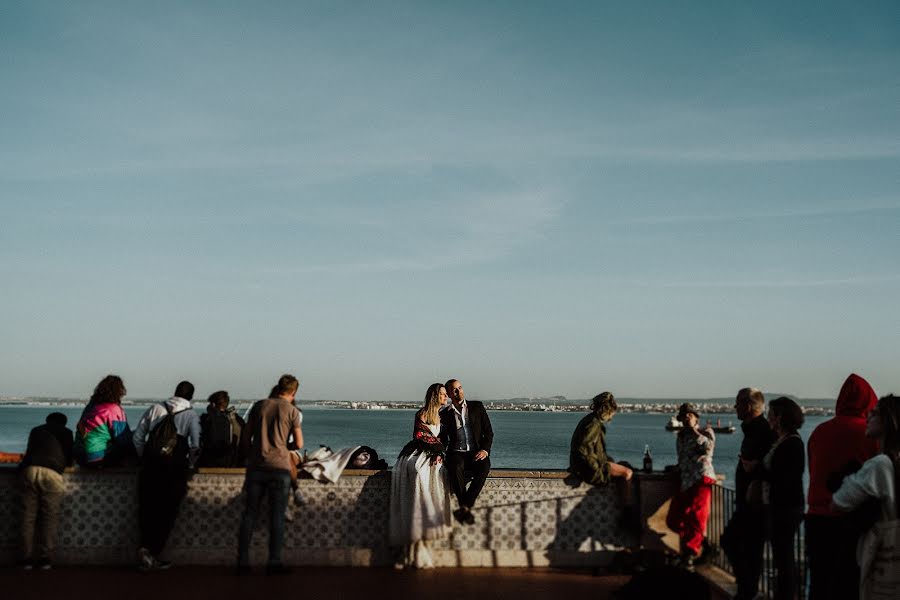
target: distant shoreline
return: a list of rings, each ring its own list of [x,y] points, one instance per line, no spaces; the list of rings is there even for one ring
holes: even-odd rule
[[[569,400],[563,397],[544,399],[484,400],[485,407],[493,411],[532,412],[572,412],[585,413],[589,411],[589,401]],[[332,400],[309,400],[297,402],[301,408],[308,407],[374,411],[387,410],[414,410],[421,406],[420,402],[395,401],[379,402]],[[673,401],[646,400],[636,402],[622,401],[618,403],[618,413],[652,414],[671,415],[676,413],[683,400]],[[35,398],[33,399],[0,399],[0,407],[73,408],[83,407],[88,401],[80,399]],[[717,399],[709,401],[692,401],[702,415],[716,415],[718,419],[725,415],[736,421],[733,405],[729,402]],[[802,405],[804,414],[819,416],[833,416],[834,407]],[[125,400],[122,404],[126,408],[138,408],[147,407],[165,399],[139,399],[131,402]],[[231,404],[240,410],[248,408],[255,400],[233,400]],[[201,407],[205,401],[194,399],[195,408]]]

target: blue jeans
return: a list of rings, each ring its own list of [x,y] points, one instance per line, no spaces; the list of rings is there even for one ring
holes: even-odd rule
[[[269,518],[269,546],[268,565],[281,565],[281,555],[284,536],[285,513],[290,487],[290,474],[285,471],[247,471],[245,478],[246,503],[241,522],[239,533],[238,565],[249,565],[249,548],[255,523],[263,496],[268,492],[270,513]]]

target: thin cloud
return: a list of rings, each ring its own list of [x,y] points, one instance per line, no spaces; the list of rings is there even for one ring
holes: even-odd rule
[[[889,274],[885,275],[877,275],[828,279],[788,280],[693,281],[685,281],[637,282],[637,285],[644,287],[675,288],[689,288],[711,289],[715,288],[732,289],[770,288],[777,289],[853,286],[859,285],[885,283],[900,281],[900,274]]]
[[[866,206],[858,206],[834,207],[822,209],[792,210],[751,213],[743,213],[723,215],[665,215],[640,217],[610,221],[612,225],[665,225],[676,224],[737,222],[755,220],[802,219],[825,217],[863,215],[877,213],[891,212],[900,210],[900,204],[893,204],[885,203]]]
[[[560,196],[550,192],[524,192],[489,196],[478,195],[442,203],[414,216],[412,220],[434,223],[455,223],[452,241],[437,241],[429,228],[426,236],[411,236],[402,249],[403,255],[394,254],[370,259],[322,263],[310,263],[266,268],[268,274],[298,274],[335,273],[348,274],[394,272],[429,271],[452,267],[461,267],[496,261],[513,253],[518,249],[541,238],[549,224],[558,218],[564,206]],[[386,218],[381,225],[386,235],[397,228],[411,230],[409,215],[394,213]]]

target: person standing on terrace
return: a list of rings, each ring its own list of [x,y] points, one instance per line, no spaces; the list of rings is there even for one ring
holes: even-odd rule
[[[866,424],[868,415],[877,404],[877,395],[868,382],[857,374],[851,374],[843,384],[836,402],[835,417],[818,425],[810,435],[807,446],[809,470],[808,510],[805,519],[806,553],[810,575],[809,600],[856,600],[859,592],[859,571],[854,554],[861,532],[854,526],[853,519],[842,512],[831,510],[832,492],[836,489],[842,477],[856,471],[869,459],[879,453],[876,439],[866,437]]]
[[[592,398],[591,412],[580,421],[573,434],[570,445],[570,462],[568,470],[586,483],[595,485],[608,483],[611,478],[622,478],[626,481],[630,481],[633,475],[632,469],[614,462],[607,454],[605,441],[606,425],[613,417],[617,410],[617,404],[612,393],[604,392]]]
[[[711,496],[711,487],[715,482],[715,472],[713,468],[712,460],[715,443],[715,434],[711,426],[707,425],[703,430],[699,429],[699,414],[692,403],[684,403],[679,408],[677,418],[683,425],[677,436],[676,445],[680,478],[680,491],[672,498],[667,519],[667,526],[679,534],[681,559],[684,566],[689,569],[693,568],[695,560],[703,553],[707,522],[709,517]]]
[[[65,488],[63,477],[64,469],[72,464],[73,433],[67,426],[67,416],[55,411],[47,416],[45,424],[31,429],[24,458],[19,466],[22,486],[22,560],[20,564],[24,569],[38,568],[44,570],[50,569],[53,550],[55,545],[61,505]]]
[[[871,508],[876,517],[876,524],[898,519],[898,483],[900,479],[900,396],[890,395],[881,398],[867,417],[866,436],[879,442],[881,452],[865,462],[859,470],[845,478],[842,485],[832,496],[832,509],[846,512],[854,510],[874,501],[877,506]],[[875,581],[896,574],[896,547],[893,548],[893,564],[887,559],[878,570],[885,574],[877,578],[875,564],[876,553],[886,555],[887,547],[878,553],[878,538],[873,527],[859,539],[857,550],[857,560],[860,570],[859,600],[868,600],[876,598],[897,598],[900,594],[895,582]]]
[[[267,399],[258,401],[252,406],[242,433],[242,445],[247,461],[245,485],[246,502],[240,525],[237,570],[238,575],[249,573],[249,549],[253,531],[263,496],[268,494],[270,523],[267,574],[279,575],[291,572],[282,562],[285,515],[291,482],[291,452],[288,446],[289,439],[292,435],[297,448],[303,448],[303,438],[301,429],[302,413],[293,405],[300,384],[294,376],[285,373],[279,380]]]
[[[749,600],[757,595],[762,565],[763,549],[765,541],[765,514],[762,502],[761,472],[758,464],[768,452],[775,440],[775,435],[764,415],[765,399],[761,391],[755,388],[743,388],[737,393],[735,405],[736,415],[742,422],[741,427],[743,434],[738,464],[735,475],[735,510],[722,535],[720,543],[734,569],[738,590],[735,600]]]
[[[142,571],[162,570],[170,567],[171,563],[159,558],[175,523],[180,505],[187,493],[187,486],[192,470],[200,452],[200,430],[199,417],[191,406],[195,388],[189,381],[181,381],[176,387],[173,397],[148,408],[142,416],[135,430],[133,439],[136,452],[142,459],[138,480],[140,545],[138,551],[138,568]],[[162,451],[157,446],[153,438],[165,435],[165,426],[170,414],[174,446]]]
[[[804,499],[802,479],[805,467],[804,444],[798,433],[804,422],[804,416],[801,408],[793,399],[780,397],[769,402],[768,421],[777,439],[758,466],[742,458],[748,469],[761,468],[763,503],[767,510],[770,538],[774,564],[777,572],[774,600],[790,600],[795,597],[798,579],[794,557],[794,543],[798,529],[803,517]]]
[[[81,467],[97,468],[123,465],[133,456],[132,433],[127,422],[127,417],[121,406],[121,400],[127,393],[122,379],[115,375],[107,375],[97,385],[76,426],[74,445],[74,457]]]
[[[461,523],[469,525],[476,523],[472,508],[485,483],[490,471],[490,461],[489,456],[493,440],[493,432],[490,420],[482,403],[475,401],[467,401],[460,380],[450,379],[444,385],[452,403],[440,413],[441,428],[440,440],[447,449],[445,466],[448,472],[451,488],[459,503],[459,508],[453,512],[454,518]],[[467,471],[472,475],[472,480],[467,489],[465,475]]]

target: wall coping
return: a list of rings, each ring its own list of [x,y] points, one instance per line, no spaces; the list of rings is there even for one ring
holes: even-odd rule
[[[566,469],[528,469],[494,468],[489,473],[488,478],[518,478],[541,479],[565,479],[571,475]],[[141,467],[108,468],[99,470],[88,469],[76,466],[66,468],[65,474],[85,473],[89,474],[108,473],[130,473],[137,472]],[[635,471],[634,478],[641,480],[666,480],[677,478],[677,473],[672,472],[656,471],[651,472]],[[246,468],[199,468],[196,473],[215,475],[245,475]],[[360,469],[346,469],[342,472],[341,477],[368,477],[391,471],[391,469],[382,470]],[[18,465],[12,464],[2,464],[0,468],[0,475],[15,475],[18,471]],[[719,474],[716,479],[723,480],[726,476]],[[301,471],[300,479],[305,479],[304,475]]]

